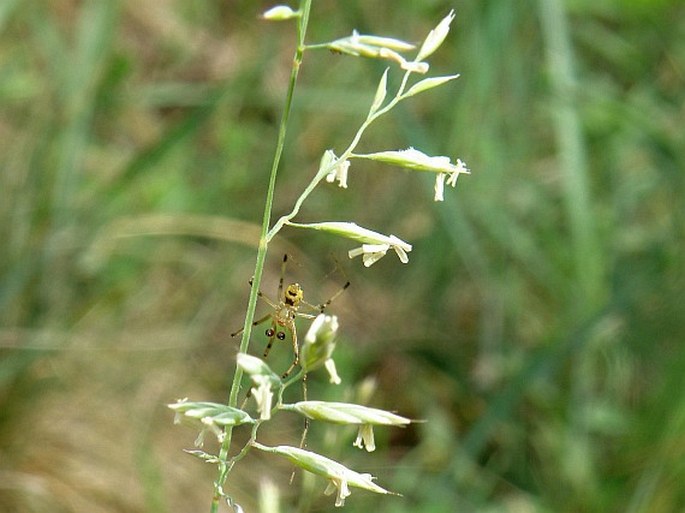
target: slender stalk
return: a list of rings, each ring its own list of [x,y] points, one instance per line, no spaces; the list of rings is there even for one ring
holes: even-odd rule
[[[239,352],[247,353],[260,285],[267,254],[268,244],[267,234],[270,225],[275,187],[280,161],[285,143],[288,122],[292,107],[294,92],[305,47],[304,43],[311,5],[311,0],[301,0],[299,10],[300,16],[297,21],[297,42],[285,104],[280,123],[277,144],[270,174],[264,210],[260,237],[256,260],[254,276],[252,281]],[[219,454],[220,461],[217,480],[215,481],[214,494],[210,509],[210,513],[217,513],[223,492],[223,487],[231,467],[226,463],[232,439],[232,428],[225,429],[225,436]],[[233,407],[237,406],[238,396],[243,375],[242,369],[236,365],[234,376],[229,395],[228,404]]]
[[[287,224],[298,214],[302,204],[324,177],[330,173],[340,162],[343,162],[352,156],[352,153],[357,146],[367,128],[381,116],[389,111],[404,98],[402,96],[406,87],[407,82],[411,72],[407,71],[404,75],[400,86],[394,98],[385,106],[367,117],[358,130],[345,151],[327,167],[319,169],[317,173],[296,201],[291,212],[281,217],[268,232],[267,237],[268,242]]]

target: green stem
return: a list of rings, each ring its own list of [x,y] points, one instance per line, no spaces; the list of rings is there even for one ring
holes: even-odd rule
[[[400,86],[394,98],[385,106],[367,117],[360,127],[345,151],[327,167],[319,169],[314,177],[296,201],[291,212],[278,219],[267,235],[267,241],[269,241],[287,224],[298,214],[303,203],[323,178],[327,175],[340,163],[345,161],[350,157],[360,141],[365,131],[373,122],[396,106],[403,98],[404,90],[411,72],[407,71],[404,75]]]
[[[262,421],[257,421],[253,426],[250,439],[246,443],[241,450],[237,455],[233,457],[227,465],[229,472],[237,462],[244,458],[252,447],[252,443],[256,441],[257,433]]]
[[[301,0],[297,28],[297,42],[287,94],[279,128],[278,139],[269,179],[254,274],[251,287],[239,351],[246,353],[248,349],[252,326],[255,314],[259,289],[267,254],[268,244],[267,234],[271,221],[271,217],[275,187],[280,161],[285,143],[288,122],[292,107],[294,92],[305,47],[304,43],[311,5],[311,0]],[[227,460],[232,438],[232,428],[225,429],[225,437],[220,449],[219,456],[220,461],[217,480],[215,481],[214,494],[210,509],[210,513],[218,513],[220,500],[223,494],[223,486],[230,470]],[[235,372],[229,395],[228,406],[237,407],[238,396],[243,375],[243,370],[236,365]]]

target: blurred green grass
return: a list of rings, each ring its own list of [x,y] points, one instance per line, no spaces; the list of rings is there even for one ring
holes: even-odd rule
[[[357,381],[373,376],[378,384],[371,403],[429,421],[406,430],[378,433],[383,450],[368,456],[350,450],[351,432],[339,431],[329,453],[373,474],[405,498],[379,498],[356,492],[347,502],[347,511],[584,511],[673,512],[685,509],[685,353],[684,200],[685,10],[680,1],[575,2],[368,2],[323,0],[313,5],[311,42],[347,35],[352,28],[418,41],[452,6],[458,11],[451,37],[434,59],[435,74],[462,73],[460,80],[413,102],[369,133],[368,149],[407,147],[463,158],[473,171],[441,204],[433,204],[429,180],[394,170],[353,170],[349,189],[316,192],[301,218],[353,220],[408,239],[415,245],[406,268],[388,257],[367,271],[354,262],[341,264],[353,285],[335,306],[344,332],[338,356],[344,389],[332,390],[312,377],[312,397],[353,397]],[[207,508],[213,471],[180,453],[194,434],[173,425],[164,404],[180,396],[221,401],[226,395],[236,347],[228,334],[241,324],[254,257],[254,222],[258,224],[292,50],[290,26],[257,22],[255,2],[59,1],[48,4],[28,0],[0,2],[0,487],[0,511],[186,511]],[[276,200],[276,215],[288,208],[325,150],[346,141],[364,115],[382,66],[319,52],[305,60]],[[312,300],[323,300],[340,284],[331,255],[343,261],[346,245],[329,239],[289,233],[273,249],[266,291],[276,284],[280,254],[287,250],[300,263],[291,269]],[[230,489],[254,511],[259,478],[271,470],[271,461],[246,460]],[[293,422],[276,435],[297,441],[300,426]],[[312,445],[333,443],[313,427]],[[330,507],[330,500],[316,499],[313,510]],[[298,485],[281,489],[294,502]]]

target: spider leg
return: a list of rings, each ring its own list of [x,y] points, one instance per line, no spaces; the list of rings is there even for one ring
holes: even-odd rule
[[[278,293],[278,294],[277,298],[282,299],[283,295],[284,278],[285,276],[288,257],[287,253],[285,254],[284,254],[281,266],[281,272],[279,280]]]
[[[268,314],[263,317],[257,320],[252,323],[252,326],[256,326],[264,322],[273,316],[271,315],[273,314]],[[229,336],[234,337],[240,334],[244,331],[244,328],[241,328]]]
[[[276,309],[277,305],[267,296],[260,290],[257,291],[258,297],[265,301],[270,307]],[[255,326],[264,322],[270,318],[273,314],[268,314],[263,317],[253,322],[251,326]],[[240,334],[244,331],[244,327],[230,334],[231,337],[234,337]],[[251,287],[253,283],[253,277],[248,282]]]
[[[297,338],[297,334],[294,322],[291,322],[287,327],[291,334],[294,355],[294,359],[289,368],[282,374],[281,378],[286,378],[299,363],[299,347]]]
[[[270,336],[269,335],[269,340],[263,354],[263,357],[267,357],[274,343],[275,338],[276,338],[278,326],[275,320],[272,323],[271,330],[272,332]]]
[[[334,294],[326,301],[320,304],[315,307],[317,309],[322,313],[323,313],[325,309],[345,291],[350,285],[350,281],[346,279],[345,284]],[[335,268],[328,276],[337,270],[342,274],[344,278],[347,278],[344,271],[343,267],[341,267],[339,262],[335,256],[332,257],[335,263]]]
[[[301,301],[302,304],[306,306],[312,310],[317,310],[321,313],[323,313],[325,309],[347,289],[351,285],[348,280],[343,286],[326,301],[320,304],[316,305],[311,304],[304,301]]]
[[[274,301],[260,291],[258,291],[258,297],[265,301],[271,308],[275,309],[279,308],[278,307]]]
[[[262,299],[267,302],[270,306],[274,308],[276,307],[274,302],[260,290],[258,290],[257,293],[258,297]],[[248,282],[251,287],[253,283],[253,281],[252,277]]]

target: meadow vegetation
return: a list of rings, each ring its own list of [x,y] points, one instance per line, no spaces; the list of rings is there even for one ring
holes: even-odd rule
[[[343,384],[332,390],[325,376],[311,376],[310,393],[320,399],[367,402],[425,422],[378,433],[373,460],[351,447],[356,429],[311,429],[310,443],[356,468],[372,473],[403,498],[356,493],[344,504],[347,512],[594,512],[671,513],[685,508],[685,22],[685,7],[678,0],[490,2],[316,0],[308,35],[312,43],[347,36],[351,29],[418,41],[453,7],[457,14],[448,40],[430,62],[436,74],[461,73],[459,80],[407,102],[370,130],[361,150],[415,146],[430,154],[464,158],[472,172],[440,204],[433,203],[433,179],[400,170],[351,174],[348,190],[318,189],[301,211],[301,219],[353,219],[413,241],[410,264],[386,257],[369,269],[348,258],[346,242],[286,229],[272,243],[261,289],[275,295],[283,253],[293,256],[288,272],[313,304],[328,299],[348,278],[353,285],[330,306],[341,323],[335,359]],[[238,342],[229,335],[242,325],[270,167],[294,45],[291,26],[262,22],[256,17],[270,5],[252,1],[0,1],[0,512],[205,512],[215,470],[181,452],[193,443],[194,433],[174,426],[166,404],[184,396],[224,401],[234,368]],[[364,118],[385,64],[312,51],[301,70],[274,206],[277,217],[287,212],[328,147],[348,139]],[[229,486],[248,511],[268,511],[259,501],[278,487],[283,511],[319,511],[331,507],[321,480],[298,477],[288,486],[292,465],[251,453]],[[302,420],[295,417],[272,436],[299,441]],[[288,343],[270,354],[276,368],[292,360]]]

